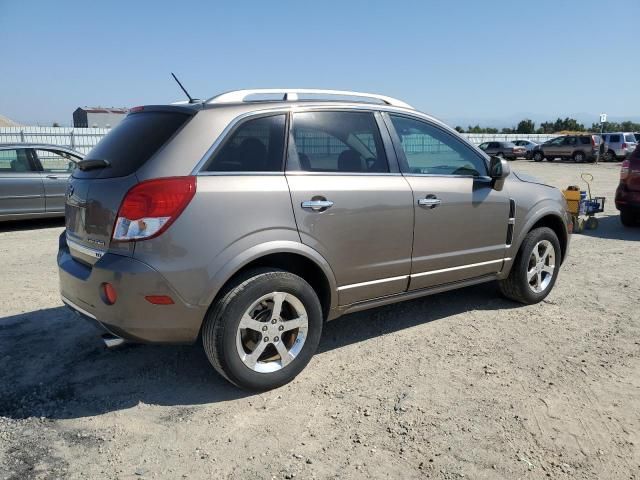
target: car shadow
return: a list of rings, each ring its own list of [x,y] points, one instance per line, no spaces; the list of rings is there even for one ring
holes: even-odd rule
[[[0,385],[0,416],[12,418],[42,417],[53,419],[81,418],[131,408],[141,403],[155,405],[187,407],[234,400],[252,395],[233,386],[218,375],[210,365],[200,345],[183,346],[131,345],[108,351],[99,340],[99,328],[82,320],[63,306],[0,318],[0,377],[4,380]],[[499,297],[495,284],[484,284],[466,288],[463,295],[459,290],[348,315],[326,324],[319,349],[320,354],[382,335],[442,319],[470,310],[494,310],[520,306]]]
[[[0,222],[0,233],[7,232],[29,230],[36,230],[40,229],[64,227],[65,223],[64,217],[57,217],[53,218],[48,218],[29,220],[15,220],[3,222]]]
[[[622,225],[619,215],[610,215],[606,216],[596,216],[598,223],[598,227],[594,230],[589,230],[585,229],[581,234],[585,236],[607,239],[611,239],[631,241],[640,241],[640,226],[636,227],[626,227]]]

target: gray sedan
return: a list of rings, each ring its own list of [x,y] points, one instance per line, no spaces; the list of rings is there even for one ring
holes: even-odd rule
[[[0,144],[0,221],[48,217],[64,216],[65,202],[65,195],[69,177],[76,165],[84,157],[81,153],[65,147],[56,145],[24,143],[16,144]]]

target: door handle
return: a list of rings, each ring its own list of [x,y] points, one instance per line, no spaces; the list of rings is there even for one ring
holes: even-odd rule
[[[323,211],[333,206],[334,202],[327,200],[308,200],[301,203],[302,208],[306,209],[310,209],[317,212]]]
[[[60,178],[56,175],[48,174],[50,175],[46,175],[46,178],[51,179],[56,179]]]
[[[432,209],[440,205],[442,202],[441,200],[434,196],[429,196],[426,198],[422,198],[418,200],[418,204],[421,206],[425,206],[430,208],[431,209]]]

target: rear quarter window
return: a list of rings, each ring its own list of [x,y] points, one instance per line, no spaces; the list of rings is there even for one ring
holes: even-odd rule
[[[87,154],[84,160],[106,160],[110,163],[109,167],[93,170],[83,171],[75,169],[73,176],[82,178],[91,177],[108,178],[126,176],[132,174],[145,164],[187,121],[192,115],[180,112],[145,111],[137,113],[129,114]]]
[[[635,134],[626,134],[625,137],[625,142],[629,142],[634,143],[636,142],[636,137],[633,135]]]

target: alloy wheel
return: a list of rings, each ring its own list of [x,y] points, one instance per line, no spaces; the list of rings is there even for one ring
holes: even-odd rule
[[[527,270],[527,277],[528,285],[534,293],[540,293],[547,289],[550,284],[554,274],[555,268],[555,250],[551,242],[547,240],[542,240],[534,246],[531,254]]]
[[[302,349],[306,340],[308,332],[308,318],[306,310],[302,302],[294,294],[283,292],[272,292],[256,300],[245,312],[239,324],[236,336],[236,346],[238,355],[244,364],[253,371],[260,373],[270,373],[278,371],[290,364],[298,355]]]

